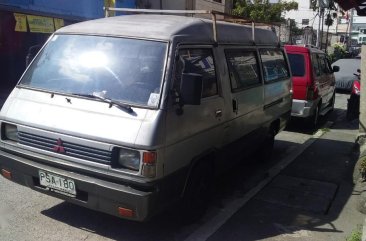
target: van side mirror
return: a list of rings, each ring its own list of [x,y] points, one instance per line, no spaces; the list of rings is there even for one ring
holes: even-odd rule
[[[339,66],[333,66],[332,70],[334,71],[332,72],[339,72],[340,68]]]
[[[183,105],[200,105],[201,101],[202,89],[203,80],[201,75],[193,73],[183,73],[181,78],[180,95],[181,101]]]

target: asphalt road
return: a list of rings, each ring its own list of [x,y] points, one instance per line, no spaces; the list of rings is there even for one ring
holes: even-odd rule
[[[0,241],[41,240],[184,240],[215,218],[222,208],[232,204],[236,199],[244,196],[268,176],[268,170],[272,169],[288,156],[296,152],[305,142],[311,138],[316,130],[305,128],[300,120],[291,124],[288,129],[277,136],[272,160],[266,163],[258,163],[253,160],[247,160],[240,166],[217,181],[215,193],[206,215],[200,221],[188,226],[183,226],[179,224],[177,215],[172,211],[163,214],[146,223],[138,223],[127,221],[70,204],[34,191],[30,189],[13,183],[0,176]],[[344,119],[348,95],[337,94],[335,111],[323,118],[322,123],[324,124],[329,120],[335,122]]]

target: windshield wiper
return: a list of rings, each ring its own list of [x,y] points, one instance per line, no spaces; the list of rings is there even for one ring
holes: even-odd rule
[[[76,93],[72,93],[72,95],[73,95],[90,98],[97,99],[109,104],[109,108],[110,108],[114,105],[120,108],[121,108],[129,113],[133,113],[133,110],[130,105],[129,105],[115,101],[109,98],[104,97],[97,94],[88,94]]]

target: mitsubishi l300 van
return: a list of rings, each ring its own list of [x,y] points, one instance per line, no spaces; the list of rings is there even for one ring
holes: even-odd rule
[[[8,98],[1,111],[0,171],[5,178],[38,191],[84,207],[132,220],[142,221],[169,207],[179,208],[187,219],[201,215],[207,205],[212,178],[233,166],[243,152],[247,153],[260,148],[261,157],[268,158],[273,146],[274,136],[284,128],[289,118],[292,104],[290,71],[286,54],[279,46],[277,37],[272,31],[192,17],[138,14],[114,17],[84,22],[64,27],[53,34],[29,66]]]

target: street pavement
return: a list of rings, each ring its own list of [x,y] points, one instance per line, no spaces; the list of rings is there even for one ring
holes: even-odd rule
[[[360,194],[363,190],[358,182],[358,175],[356,165],[358,155],[354,144],[357,133],[357,122],[351,123],[339,120],[308,148],[251,200],[237,212],[218,230],[211,236],[208,240],[281,240],[346,240],[355,229],[362,225],[365,217],[356,210]]]
[[[146,223],[130,222],[67,203],[52,197],[41,194],[0,177],[0,240],[102,240],[278,240],[344,240],[358,224],[363,224],[363,215],[356,211],[357,197],[361,191],[356,184],[357,176],[355,170],[357,155],[354,148],[354,141],[357,134],[357,122],[345,122],[345,112],[347,95],[337,95],[335,111],[323,119],[322,126],[319,132],[303,127],[302,121],[292,123],[287,130],[279,134],[276,138],[274,153],[271,160],[265,163],[259,163],[248,158],[238,167],[217,181],[215,193],[206,215],[199,221],[191,225],[185,226],[180,225],[175,211],[167,212]]]

